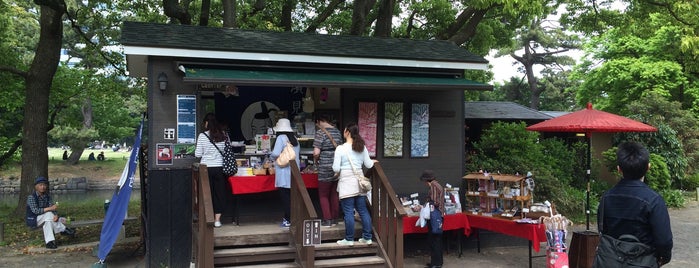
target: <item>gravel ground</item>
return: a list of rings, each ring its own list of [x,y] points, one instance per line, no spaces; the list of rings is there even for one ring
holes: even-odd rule
[[[482,234],[482,246],[481,253],[477,253],[474,238],[466,238],[462,244],[464,248],[460,257],[455,247],[456,242],[448,241],[449,246],[446,250],[444,267],[486,267],[490,268],[505,267],[528,267],[528,248],[526,240],[492,233],[483,233]],[[86,243],[51,251],[40,248],[17,250],[6,248],[0,248],[0,267],[91,267],[97,260],[93,252],[96,243]],[[699,203],[693,200],[683,209],[672,209],[670,213],[674,238],[673,260],[665,267],[695,267],[699,261],[699,243],[693,239],[698,238],[699,230]],[[108,267],[146,267],[143,254],[143,248],[138,248],[138,241],[129,238],[123,244],[117,244],[108,257],[106,263]],[[409,240],[415,243],[406,246],[405,268],[424,267],[425,263],[429,262],[429,254],[419,247],[426,245],[418,238]],[[534,258],[532,267],[545,267],[545,258]],[[573,231],[586,229],[584,225],[576,225]],[[543,254],[534,252],[536,256]]]

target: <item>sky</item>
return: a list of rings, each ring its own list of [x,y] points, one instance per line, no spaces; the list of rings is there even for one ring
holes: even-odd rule
[[[500,82],[503,83],[509,80],[510,77],[515,76],[519,78],[523,77],[525,75],[522,73],[517,71],[518,68],[523,66],[509,55],[496,58],[494,57],[495,51],[493,51],[485,57],[493,67],[494,78],[490,83]],[[583,52],[579,50],[576,50],[564,53],[574,58],[578,63],[583,54]],[[535,74],[539,77],[540,72],[545,68],[540,65],[535,65],[534,68]],[[522,55],[523,50],[518,51],[514,53],[517,55]]]

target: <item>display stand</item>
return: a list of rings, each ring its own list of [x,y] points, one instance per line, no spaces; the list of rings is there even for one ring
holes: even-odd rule
[[[532,198],[531,193],[526,186],[525,180],[525,176],[505,174],[471,173],[463,177],[464,201],[466,204],[461,207],[467,208],[469,214],[475,214],[485,216],[497,216],[507,218],[511,218],[515,217],[514,209],[521,213],[521,209],[529,207]],[[519,213],[521,219],[522,214]]]

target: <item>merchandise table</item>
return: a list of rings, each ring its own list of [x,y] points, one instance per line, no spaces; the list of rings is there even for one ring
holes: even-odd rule
[[[443,223],[443,231],[450,231],[457,230],[456,233],[458,243],[457,244],[457,250],[460,257],[462,254],[462,247],[461,243],[463,234],[467,234],[466,229],[470,232],[470,228],[469,223],[466,217],[463,213],[456,213],[454,214],[448,214],[444,216]],[[427,233],[428,229],[427,226],[421,227],[415,225],[420,216],[407,216],[403,218],[403,234]],[[463,231],[458,231],[459,229],[463,229]]]
[[[546,242],[545,228],[543,224],[532,224],[520,223],[510,220],[471,214],[466,214],[467,220],[471,228],[476,231],[478,247],[478,252],[480,252],[480,238],[478,235],[478,229],[483,229],[507,235],[523,238],[529,240],[529,267],[532,267],[532,258],[539,257],[544,257],[546,255],[532,256],[532,247],[536,252],[540,252],[540,243]],[[470,234],[471,230],[465,231],[466,235]]]
[[[230,183],[231,190],[234,195],[239,194],[246,194],[266,192],[276,190],[275,183],[275,175],[255,175],[251,176],[230,176],[228,179]],[[318,178],[317,174],[301,174],[307,189],[308,188],[318,188]]]
[[[250,194],[276,191],[275,182],[275,175],[254,175],[252,176],[231,176],[228,178],[233,196],[235,209],[233,218],[238,226],[240,223],[240,217],[239,213],[240,209],[239,195],[244,194]],[[302,174],[302,178],[307,189],[308,188],[318,188],[318,178],[317,174]]]
[[[454,214],[444,215],[443,226],[443,231],[455,230],[459,229],[470,230],[469,224],[466,218],[463,213],[456,213]],[[416,223],[420,216],[407,216],[403,218],[403,234],[420,233],[427,233],[428,229],[427,226],[423,227],[415,226]]]

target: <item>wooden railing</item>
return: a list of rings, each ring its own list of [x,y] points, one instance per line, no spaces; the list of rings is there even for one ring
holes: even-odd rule
[[[304,246],[304,239],[303,235],[304,223],[307,220],[313,220],[318,219],[316,211],[309,195],[301,174],[295,160],[290,161],[291,171],[291,187],[290,191],[291,199],[291,225],[290,229],[292,238],[291,245],[296,249],[298,262],[302,267],[309,268],[313,268],[315,260],[315,246]]]
[[[213,233],[214,217],[209,183],[208,170],[205,164],[194,163],[192,167],[192,253],[193,263],[198,267],[204,267],[206,268],[214,266],[214,258],[213,254],[214,246],[214,231]]]
[[[368,170],[365,174],[372,181],[371,202],[370,210],[372,218],[372,226],[377,237],[375,239],[380,248],[380,252],[387,261],[387,267],[395,267],[399,268],[404,266],[403,237],[403,218],[407,215],[392,186],[388,180],[380,164],[377,161],[372,169]]]

